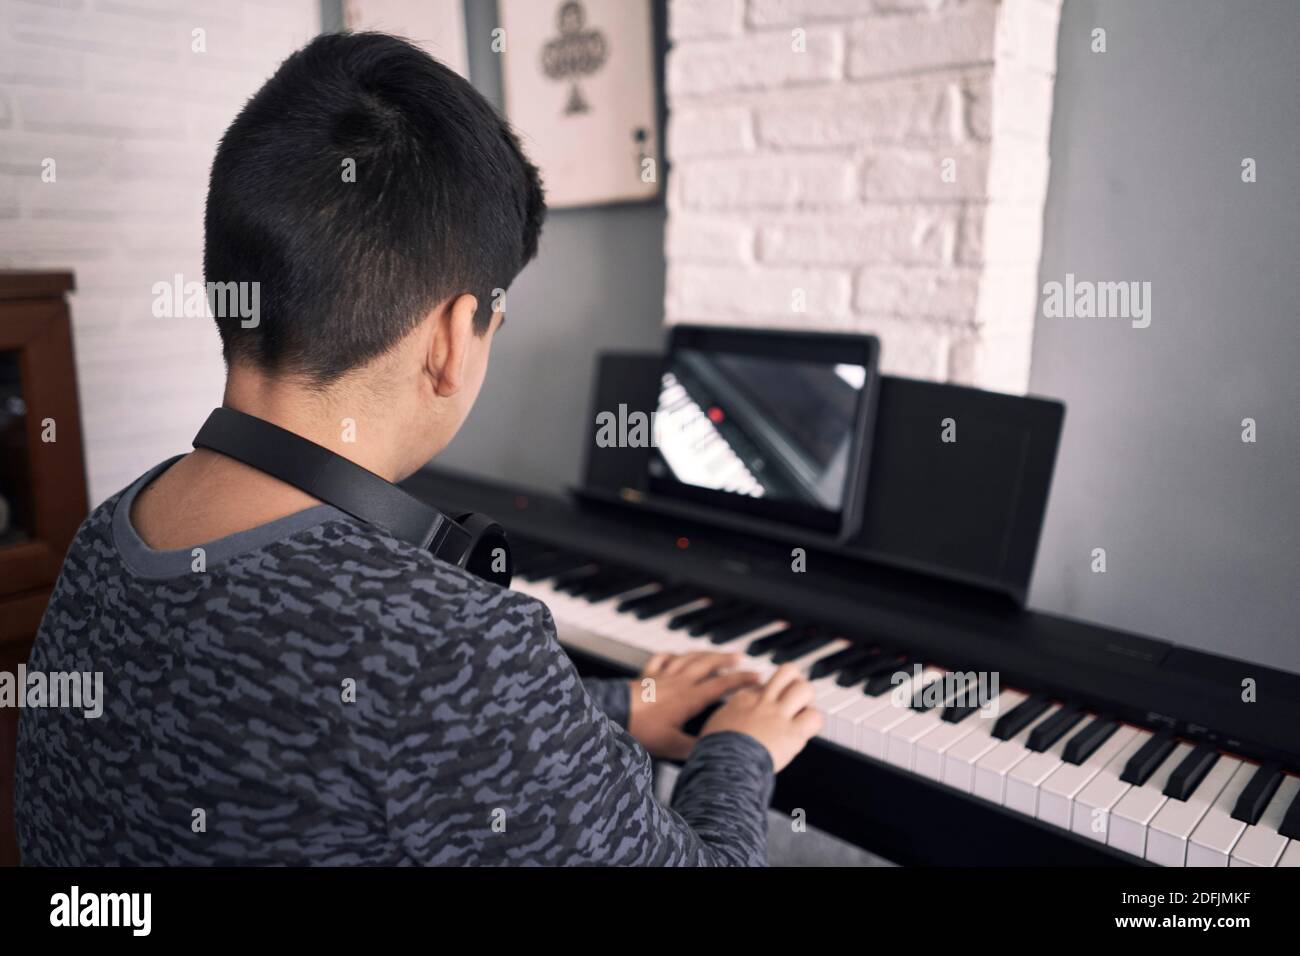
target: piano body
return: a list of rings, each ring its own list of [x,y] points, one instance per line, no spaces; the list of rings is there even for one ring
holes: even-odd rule
[[[558,496],[431,469],[409,478],[406,489],[443,507],[486,512],[499,519],[511,535],[516,587],[550,607],[563,645],[583,673],[632,675],[654,651],[731,650],[744,652],[760,673],[792,661],[812,679],[826,723],[818,738],[778,777],[774,808],[805,813],[809,824],[901,864],[1000,865],[1300,866],[1300,676],[1179,646],[1174,643],[1022,608],[1028,581],[1046,500],[1062,409],[1052,403],[883,377],[864,532],[857,546],[809,545],[803,572],[792,570],[791,545],[694,511],[648,508],[635,490],[648,450],[596,450],[593,444],[582,494]],[[925,573],[907,550],[915,541],[962,533],[970,519],[941,493],[945,482],[980,483],[961,462],[923,477],[904,465],[913,417],[936,423],[952,407],[965,424],[983,419],[996,450],[1020,454],[1015,502],[992,525],[1016,530],[997,552],[1002,566],[995,576],[957,562],[943,574]],[[595,408],[655,408],[661,369],[659,356],[616,354],[601,358]],[[1055,416],[1057,431],[1035,448],[1014,419]],[[995,696],[983,707],[960,694],[976,678]],[[978,517],[968,532],[977,539],[990,522]]]

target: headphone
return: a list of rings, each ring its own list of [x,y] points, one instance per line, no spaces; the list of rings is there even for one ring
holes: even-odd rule
[[[228,408],[215,408],[193,440],[193,447],[213,450],[296,487],[362,521],[380,527],[400,539],[492,583],[509,588],[513,566],[507,537],[502,527],[486,515],[470,512],[459,515],[455,520],[374,473],[324,447],[269,422]]]

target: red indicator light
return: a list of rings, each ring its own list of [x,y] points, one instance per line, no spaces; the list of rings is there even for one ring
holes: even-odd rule
[[[690,547],[689,539],[683,536],[676,539],[676,548],[684,550]]]
[[[525,509],[529,506],[529,501],[527,497],[523,495],[518,495],[515,499],[515,505],[516,509],[521,510]]]
[[[707,410],[707,415],[711,422],[718,424],[722,422],[725,418],[724,412],[717,406],[712,406]]]

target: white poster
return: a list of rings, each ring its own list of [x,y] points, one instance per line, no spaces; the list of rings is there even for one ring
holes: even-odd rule
[[[523,139],[528,156],[540,167],[550,208],[653,199],[659,192],[659,182],[653,37],[649,0],[499,0],[505,104],[508,117]]]

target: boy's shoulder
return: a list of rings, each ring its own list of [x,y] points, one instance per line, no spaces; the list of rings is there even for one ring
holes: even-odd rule
[[[235,586],[255,605],[261,597],[278,605],[285,597],[301,606],[323,604],[338,615],[370,619],[390,631],[465,631],[503,636],[514,629],[544,627],[549,611],[534,598],[484,580],[372,525],[331,507],[316,508],[271,525],[283,525],[284,534],[257,529],[181,552],[142,553],[142,541],[123,527],[133,485],[107,498],[85,519],[64,562],[70,570],[104,570],[105,560],[118,559],[126,572],[147,578],[191,573],[191,552],[205,549],[203,573],[222,591]]]

